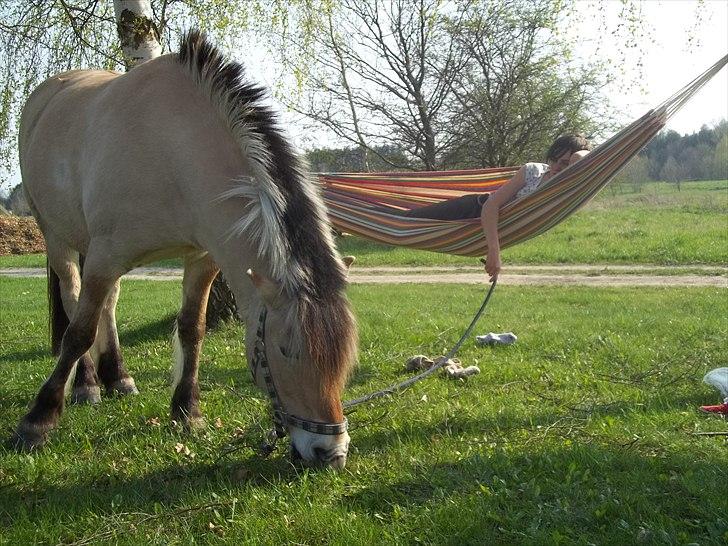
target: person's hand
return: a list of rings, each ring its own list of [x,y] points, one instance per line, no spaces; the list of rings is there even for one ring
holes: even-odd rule
[[[488,250],[488,253],[485,262],[485,269],[486,273],[490,276],[490,282],[494,282],[497,278],[500,272],[502,263],[501,265],[500,253],[499,249],[492,248]]]

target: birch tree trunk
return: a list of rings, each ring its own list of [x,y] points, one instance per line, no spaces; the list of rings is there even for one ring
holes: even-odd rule
[[[160,55],[162,51],[159,32],[153,18],[150,0],[114,0],[114,8],[117,25],[117,31],[120,39],[127,71],[142,63]]]
[[[114,7],[117,24],[117,30],[121,44],[127,71],[144,62],[159,56],[162,52],[159,30],[153,19],[153,14],[149,0],[114,0]],[[206,316],[206,322],[208,330],[214,328],[222,322],[237,317],[237,306],[233,295],[222,275],[218,274],[213,283],[208,302]]]

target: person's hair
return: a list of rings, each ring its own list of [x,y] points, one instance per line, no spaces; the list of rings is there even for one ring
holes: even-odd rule
[[[546,156],[546,161],[556,161],[567,152],[572,153],[583,150],[591,150],[591,145],[583,134],[567,134],[559,137],[555,140],[548,150]]]

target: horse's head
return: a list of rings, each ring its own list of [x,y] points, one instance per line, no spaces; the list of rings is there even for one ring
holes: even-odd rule
[[[293,458],[303,458],[306,462],[327,465],[341,470],[346,463],[349,441],[341,399],[342,392],[356,353],[356,327],[344,294],[328,294],[323,298],[314,301],[309,296],[290,297],[276,282],[255,273],[248,272],[260,298],[260,306],[251,306],[251,315],[248,319],[246,341],[248,359],[256,384],[270,395],[274,408],[280,410],[281,424],[290,435]]]

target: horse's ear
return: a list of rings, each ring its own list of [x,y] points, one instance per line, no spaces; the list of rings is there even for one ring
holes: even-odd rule
[[[349,270],[351,266],[355,261],[356,260],[355,256],[345,256],[341,258],[347,270]]]
[[[266,304],[273,306],[277,298],[281,293],[281,287],[274,281],[249,269],[248,269],[246,273]]]

